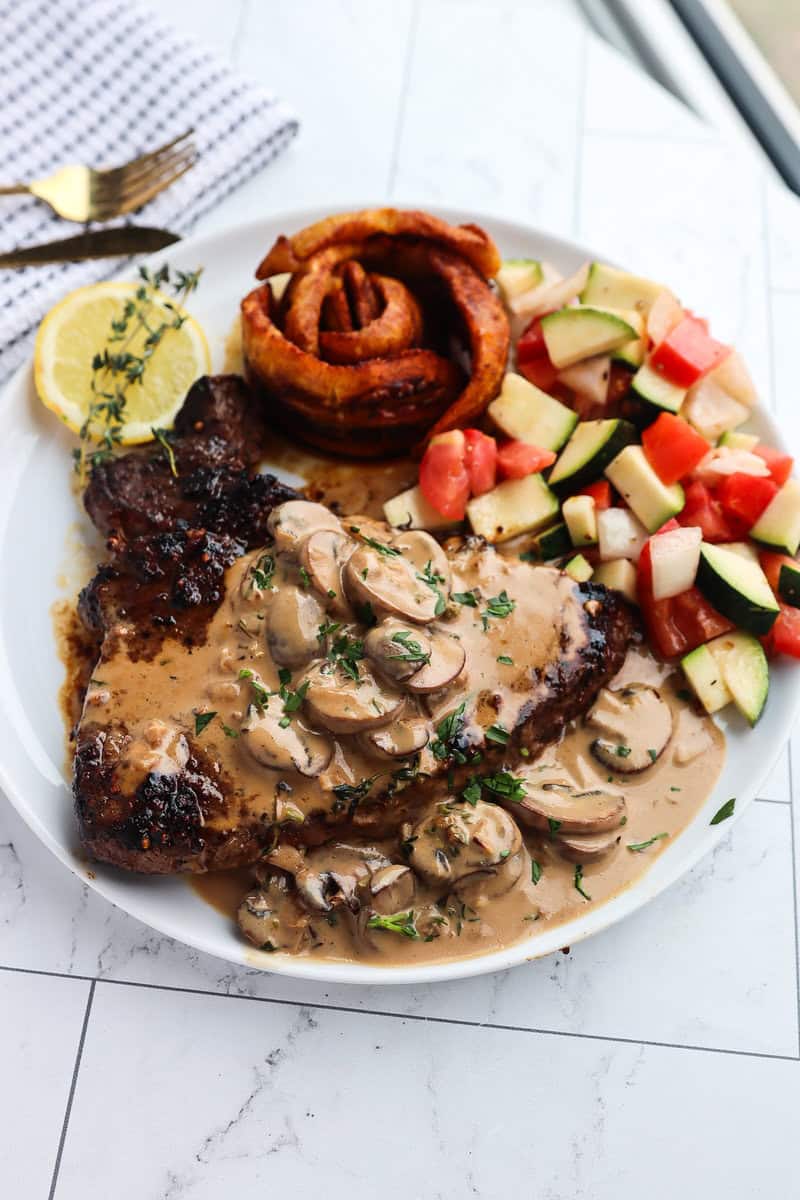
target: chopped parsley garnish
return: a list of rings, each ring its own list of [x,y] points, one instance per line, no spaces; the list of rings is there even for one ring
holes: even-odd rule
[[[648,848],[655,843],[669,836],[667,832],[662,832],[641,843],[629,843],[627,847],[630,850],[634,852],[640,852]]]
[[[421,644],[414,639],[410,631],[401,631],[391,636],[391,641],[403,648],[403,652],[387,656],[392,660],[396,660],[422,664],[430,662],[431,652],[423,650]]]
[[[466,607],[477,608],[478,602],[475,589],[465,592],[451,593],[452,600]]]
[[[358,664],[364,657],[364,644],[361,639],[349,637],[346,633],[333,640],[328,653],[328,658],[333,664],[344,672],[347,676],[356,681],[360,678]]]
[[[515,609],[516,602],[509,597],[505,589],[503,589],[498,596],[492,597],[488,600],[486,608],[481,616],[484,632],[488,629],[490,618],[504,619],[510,615]]]
[[[416,929],[414,909],[404,912],[392,914],[388,916],[381,916],[376,914],[370,917],[367,923],[369,929],[380,929],[399,934],[410,939],[418,939],[420,935]]]
[[[658,757],[658,752],[653,748],[648,748],[647,752],[652,762],[655,762]]]
[[[574,887],[585,900],[590,901],[592,897],[584,890],[583,883],[583,869],[582,865],[578,864],[575,866],[574,879]]]
[[[223,722],[222,726],[225,736],[229,737],[234,739],[240,736],[238,731],[229,726]]]
[[[434,757],[441,761],[452,757],[458,764],[466,762],[466,756],[457,744],[463,730],[466,703],[464,700],[459,707],[445,717],[436,727],[436,737],[431,744],[431,749]]]
[[[542,875],[542,869],[537,860],[533,859],[531,861],[531,880],[534,885],[538,884]]]
[[[337,622],[325,621],[318,626],[317,637],[319,641],[323,641],[326,637],[335,633],[341,628],[341,623]]]
[[[256,706],[262,709],[267,707],[271,693],[259,681],[255,679],[251,670],[244,668],[239,671],[239,680],[249,680],[253,694],[253,698]]]
[[[471,778],[466,787],[461,791],[461,798],[474,807],[481,798],[482,792],[481,782],[477,777]]]
[[[627,746],[623,745],[617,745],[615,748],[615,752],[617,756],[622,757],[628,757],[631,753],[631,748]]]
[[[485,736],[487,740],[503,745],[507,745],[510,739],[510,733],[501,724],[494,724],[486,730]]]
[[[733,815],[736,801],[735,798],[731,798],[719,809],[710,822],[712,826],[720,823],[729,818]]]
[[[210,723],[217,715],[216,710],[195,715],[195,735],[201,734]]]
[[[309,686],[309,682],[305,681],[296,691],[290,691],[285,684],[281,683],[280,694],[283,704],[283,710],[285,714],[291,714],[299,710],[306,696]]]
[[[526,785],[523,779],[513,776],[510,772],[500,771],[482,779],[482,785],[486,790],[495,795],[500,796],[507,800],[518,801],[522,800],[527,793]]]
[[[337,785],[332,789],[337,799],[334,805],[335,811],[340,811],[347,805],[349,817],[353,814],[361,801],[369,794],[378,776],[363,778],[357,785],[343,784]]]
[[[561,821],[554,818],[548,817],[548,825],[550,836],[553,837],[557,834],[561,827],[562,823]]]
[[[682,789],[676,786],[670,786],[670,791],[673,792],[680,792]]]
[[[362,541],[380,554],[385,557],[399,557],[401,552],[397,548],[389,546],[369,536],[360,533],[360,527],[351,526],[349,531],[360,535]]]
[[[433,567],[432,560],[429,559],[422,574],[418,572],[416,577],[434,592],[437,598],[434,613],[435,617],[441,615],[444,611],[446,607],[446,600],[440,589],[440,585],[444,584],[445,580],[443,576],[437,573]]]
[[[256,560],[255,564],[251,566],[250,573],[257,587],[261,590],[265,590],[269,588],[271,584],[275,570],[275,562],[273,556],[268,553],[264,553]]]
[[[306,568],[301,566],[299,569],[299,573],[301,584],[304,588],[308,588],[311,584],[311,579]]]
[[[497,657],[496,661],[501,664],[510,666],[514,665],[512,658],[506,655],[501,655]]]
[[[327,596],[331,599],[337,598],[336,597],[337,593],[333,588],[327,590]]]

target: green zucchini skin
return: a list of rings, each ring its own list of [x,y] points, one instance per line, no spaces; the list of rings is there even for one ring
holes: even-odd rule
[[[704,546],[701,550],[696,582],[699,589],[712,605],[735,625],[756,636],[762,636],[768,633],[777,618],[779,612],[777,605],[773,608],[760,603],[747,595],[733,582],[720,573],[709,560]]]
[[[778,584],[778,589],[781,600],[793,607],[800,608],[800,564],[795,568],[783,563],[780,569]]]
[[[629,444],[635,441],[637,436],[633,423],[618,417],[615,428],[595,448],[593,453],[574,471],[564,478],[554,481],[550,476],[549,485],[556,494],[561,497],[569,495],[602,478],[606,466]],[[576,429],[581,429],[579,424]]]

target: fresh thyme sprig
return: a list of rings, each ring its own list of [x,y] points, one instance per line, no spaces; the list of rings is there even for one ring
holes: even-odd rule
[[[87,471],[110,458],[114,447],[120,442],[129,389],[142,381],[149,363],[167,333],[182,327],[187,317],[180,310],[187,298],[198,286],[202,269],[192,272],[175,271],[174,278],[166,263],[154,273],[143,267],[138,268],[141,282],[132,298],[125,302],[120,316],[111,320],[106,345],[92,359],[91,401],[79,434],[82,444],[73,453],[75,470],[83,484]],[[154,434],[165,449],[173,473],[177,474],[172,449],[161,431],[153,429]],[[158,322],[153,316],[157,299],[161,308],[166,309],[167,315]],[[141,352],[135,353],[131,347],[141,333],[145,335]],[[157,293],[168,286],[174,299],[166,300]],[[98,440],[99,448],[92,451],[87,444]]]

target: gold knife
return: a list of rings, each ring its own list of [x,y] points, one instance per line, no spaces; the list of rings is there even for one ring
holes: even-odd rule
[[[163,229],[130,225],[85,232],[75,236],[35,246],[31,246],[0,255],[0,268],[17,268],[32,265],[41,265],[149,253],[159,250],[180,240],[180,236]]]

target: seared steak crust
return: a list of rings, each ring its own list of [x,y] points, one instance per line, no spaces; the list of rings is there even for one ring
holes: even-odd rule
[[[175,476],[164,448],[135,452],[109,460],[94,469],[83,498],[87,513],[104,536],[133,538],[151,532],[169,530],[181,522],[194,528],[209,529],[243,539],[249,545],[260,545],[266,538],[265,521],[273,504],[292,497],[295,493],[269,475],[252,474],[264,449],[265,429],[257,402],[240,376],[223,375],[199,379],[190,390],[170,436],[177,472]]]

